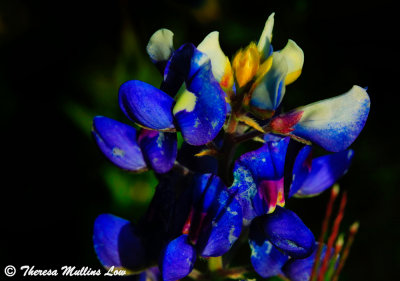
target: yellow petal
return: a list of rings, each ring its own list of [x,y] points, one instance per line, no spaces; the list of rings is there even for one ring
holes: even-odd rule
[[[244,50],[240,50],[236,55],[233,60],[232,64],[239,87],[246,85],[250,81],[251,81],[257,72],[259,67],[260,58],[260,54],[257,49],[256,45],[254,43],[250,43],[250,45]]]

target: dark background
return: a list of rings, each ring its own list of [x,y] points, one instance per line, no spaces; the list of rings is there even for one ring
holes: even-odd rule
[[[398,94],[399,66],[398,13],[393,1],[308,1],[304,0],[282,1],[216,1],[216,11],[204,1],[172,1],[129,1],[110,1],[106,3],[83,1],[0,1],[0,68],[2,164],[1,203],[2,210],[0,254],[3,277],[3,265],[33,265],[37,268],[58,268],[63,265],[89,266],[98,269],[100,265],[94,253],[91,239],[93,222],[98,214],[108,212],[130,219],[140,218],[154,190],[154,178],[151,172],[137,177],[121,173],[103,158],[90,136],[91,120],[95,115],[104,115],[127,122],[118,109],[117,96],[119,84],[130,79],[138,79],[157,85],[162,80],[146,55],[145,49],[148,39],[158,28],[165,27],[173,31],[176,47],[185,42],[192,42],[197,45],[211,31],[220,30],[220,41],[225,54],[232,58],[236,50],[259,38],[266,19],[271,12],[276,12],[273,43],[276,50],[283,48],[289,38],[297,42],[306,54],[302,77],[288,88],[283,106],[287,109],[344,93],[354,85],[367,86],[371,99],[371,111],[365,128],[352,146],[356,153],[353,164],[347,175],[339,182],[342,189],[348,191],[349,202],[341,230],[345,232],[353,221],[360,220],[361,226],[343,273],[341,280],[390,280],[400,263],[400,236],[399,193],[400,165],[398,161]],[[290,200],[288,207],[294,209],[318,236],[328,196],[324,193],[315,199]]]

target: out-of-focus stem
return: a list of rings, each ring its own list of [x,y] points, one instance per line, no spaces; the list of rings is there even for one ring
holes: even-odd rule
[[[335,270],[340,252],[342,250],[344,242],[344,233],[340,234],[337,240],[335,245],[335,249],[334,253],[329,262],[328,268],[326,273],[325,276],[325,281],[331,281]]]
[[[316,275],[320,262],[320,257],[322,253],[323,246],[323,242],[326,235],[331,215],[334,202],[338,195],[340,190],[339,185],[336,184],[332,187],[331,194],[327,207],[325,216],[322,227],[320,236],[318,242],[319,244],[313,267],[311,273],[310,277],[310,281],[315,281],[317,274]]]
[[[335,219],[333,227],[332,232],[328,240],[327,247],[327,251],[323,260],[319,274],[318,279],[318,281],[322,281],[324,277],[325,273],[327,269],[328,262],[331,256],[330,253],[339,231],[340,224],[343,218],[344,214],[344,212],[347,200],[347,194],[348,193],[344,192],[340,203],[339,213]]]
[[[282,280],[285,281],[292,281],[290,279],[285,276],[281,274],[276,275]]]
[[[197,280],[201,280],[205,278],[201,277],[204,275],[199,271],[197,269],[193,269],[189,274],[188,277],[190,277],[192,279]]]
[[[332,281],[337,281],[341,271],[346,261],[350,251],[352,245],[356,234],[358,231],[359,226],[359,222],[354,222],[350,228],[349,236],[344,249],[341,258],[340,258],[338,267],[333,276]]]

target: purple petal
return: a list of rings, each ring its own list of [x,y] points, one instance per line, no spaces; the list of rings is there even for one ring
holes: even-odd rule
[[[236,194],[239,201],[242,206],[244,221],[247,225],[255,216],[264,214],[269,212],[270,203],[278,198],[268,199],[266,195],[271,193],[268,186],[272,188],[275,182],[277,187],[284,183],[281,181],[284,174],[284,164],[287,147],[290,139],[286,138],[276,142],[268,142],[259,149],[242,155],[235,164],[234,169],[234,182],[229,192]],[[275,196],[278,196],[279,191],[278,189]]]
[[[242,165],[238,162],[236,162],[234,168],[234,180],[233,184],[229,189],[229,193],[236,195],[239,202],[242,207],[243,221],[244,225],[249,225],[252,219],[256,217],[257,215],[255,208],[253,206],[253,200],[257,194],[257,187],[250,170],[245,167],[247,166]]]
[[[312,233],[295,213],[287,209],[277,206],[276,210],[272,214],[266,215],[260,218],[267,238],[273,245],[290,256],[296,258],[304,258],[310,255],[314,249],[315,239]]]
[[[187,235],[182,235],[170,242],[164,250],[161,257],[161,270],[164,281],[174,281],[186,277],[193,269],[196,258],[196,252],[193,246],[188,243],[188,239]]]
[[[289,258],[289,256],[285,254],[272,245],[267,239],[263,230],[262,225],[260,225],[258,220],[254,220],[251,225],[249,235],[249,243],[251,250],[251,261],[254,268],[257,273],[261,276],[265,278],[275,276],[282,273],[281,269],[286,262]]]
[[[226,107],[225,94],[219,84],[215,79],[212,73],[210,60],[206,56],[196,49],[193,55],[188,76],[186,82],[187,89],[179,96],[173,110],[174,115],[184,138],[189,144],[196,145],[202,145],[207,143],[215,138],[225,122],[226,114]]]
[[[178,50],[174,51],[171,57],[168,62],[164,71],[164,78],[161,87],[161,89],[173,97],[175,96],[182,85],[184,81],[188,79],[188,77],[191,65],[191,61],[195,50],[195,48],[193,44],[188,43],[181,46]]]
[[[98,146],[104,155],[112,162],[120,168],[132,171],[141,171],[146,169],[147,167],[140,148],[136,141],[136,129],[132,127],[109,118],[101,116],[98,116],[93,119],[93,127],[92,132]]]
[[[304,181],[310,173],[312,165],[312,150],[311,146],[304,146],[299,152],[296,157],[293,168],[292,182],[290,188],[288,197],[291,198],[301,187]]]
[[[177,140],[176,133],[172,133],[162,132],[151,130],[142,129],[140,133],[138,138],[138,142],[147,160],[156,173],[164,173],[169,171],[173,166],[177,156]]]
[[[93,239],[95,251],[100,261],[105,268],[109,268],[114,265],[117,268],[125,268],[135,272],[142,269],[147,265],[146,252],[140,237],[136,228],[128,221],[110,214],[102,214],[96,218],[94,226],[94,232]]]
[[[172,111],[174,100],[164,92],[144,82],[135,80],[131,80],[122,84],[119,90],[119,105],[126,116],[135,122],[147,128],[165,131],[174,131]]]
[[[203,226],[203,230],[200,234],[199,242],[198,244],[201,249],[201,256],[206,257],[212,257],[221,256],[227,252],[238,238],[241,232],[242,226],[242,210],[240,205],[237,200],[226,191],[222,190],[214,199],[214,202],[218,205],[218,209],[211,222]]]
[[[312,160],[312,166],[311,171],[302,183],[301,187],[297,191],[294,196],[297,197],[304,197],[315,196],[321,193],[331,186],[342,176],[346,173],[351,163],[354,154],[353,150],[346,150],[328,155],[322,156]]]
[[[212,215],[215,215],[219,208],[219,204],[217,199],[226,188],[224,184],[220,178],[214,175],[210,174],[199,174],[194,177],[193,183],[194,181],[193,192],[193,200],[194,204],[199,204],[195,206],[198,208],[200,212],[208,213],[213,212]]]
[[[314,264],[316,256],[318,249],[318,243],[317,243],[313,252],[310,256],[304,259],[292,259],[287,262],[282,269],[285,275],[291,279],[289,280],[296,281],[309,281]],[[320,258],[321,263],[326,253],[327,248],[324,244]]]
[[[240,157],[236,164],[246,167],[250,171],[254,181],[258,183],[263,180],[278,180],[282,178],[284,174],[284,168],[286,152],[290,140],[291,139],[287,137],[278,141],[272,141],[265,144],[259,149],[245,154]]]
[[[298,112],[302,114],[298,123],[292,127],[294,128],[293,134],[317,144],[329,151],[336,152],[344,150],[353,143],[363,128],[367,119],[370,107],[370,100],[366,90],[358,86],[354,86],[351,90],[346,93],[339,96],[313,103],[296,109],[291,113]]]

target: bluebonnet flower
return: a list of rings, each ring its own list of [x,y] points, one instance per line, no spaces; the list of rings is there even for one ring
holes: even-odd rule
[[[171,52],[171,34],[164,30],[160,30],[153,35],[147,48],[151,58],[158,65],[166,65],[164,71],[164,79],[160,90],[144,82],[132,80],[125,83],[119,89],[119,100],[120,106],[126,115],[140,126],[155,130],[170,132],[180,131],[185,141],[193,145],[201,145],[213,141],[225,122],[227,105],[225,99],[225,93],[215,79],[212,72],[210,58],[189,43],[182,45],[178,50]],[[185,82],[184,90],[177,95],[178,91],[181,87],[183,82]]]
[[[287,277],[292,281],[315,281],[330,280],[337,281],[341,271],[345,263],[359,226],[358,222],[353,223],[350,227],[346,243],[344,241],[344,234],[342,233],[337,237],[341,220],[344,214],[344,207],[346,203],[346,193],[343,194],[338,212],[331,229],[331,233],[328,233],[328,227],[333,203],[339,192],[339,188],[336,184],[331,191],[331,196],[327,208],[319,240],[315,245],[312,254],[305,258],[298,258],[292,257],[274,247],[271,242],[259,240],[257,245],[257,231],[254,238],[250,240],[251,249],[256,249],[256,254],[257,258],[252,259],[253,263],[259,274],[265,277],[274,276],[278,275]],[[262,255],[257,254],[261,251]]]
[[[158,173],[168,172],[173,166],[177,155],[177,138],[174,132],[180,130],[186,142],[193,145],[201,145],[213,141],[225,122],[227,106],[224,93],[212,74],[210,59],[191,44],[185,44],[178,51],[173,51],[172,42],[172,35],[166,30],[161,30],[153,35],[148,45],[148,51],[152,60],[164,73],[164,80],[160,89],[141,81],[132,80],[125,83],[119,89],[119,104],[126,116],[143,128],[138,134],[135,128],[106,117],[100,116],[95,117],[93,121],[93,134],[99,147],[105,156],[119,167],[130,171],[139,172],[152,168]],[[173,99],[183,82],[185,82],[185,90]],[[160,39],[163,44],[159,44]]]
[[[183,278],[192,271],[197,255],[204,257],[216,257],[221,256],[227,252],[240,235],[242,226],[242,210],[240,205],[235,198],[227,192],[226,188],[222,182],[218,177],[211,174],[195,175],[192,193],[193,199],[190,212],[187,220],[182,230],[182,234],[170,242],[165,248],[161,257],[161,269],[164,280],[175,280]]]
[[[192,271],[197,255],[208,257],[220,256],[227,252],[240,235],[242,224],[242,217],[241,206],[233,196],[229,194],[219,178],[210,174],[198,174],[194,176],[184,176],[177,173],[172,170],[161,178],[154,197],[145,218],[136,224],[110,214],[100,215],[95,222],[93,239],[98,258],[107,269],[113,266],[118,269],[124,269],[130,274],[139,273],[159,263],[163,280],[176,280],[184,277]]]
[[[288,198],[293,197],[315,196],[331,186],[346,172],[351,162],[353,154],[352,149],[311,159],[311,146],[304,146],[296,156],[293,166],[291,183],[286,193],[284,189],[285,159],[291,159],[287,154],[290,138],[286,137],[279,140],[268,141],[259,149],[242,155],[236,162],[234,168],[234,182],[229,191],[237,196],[243,211],[244,225],[250,225],[249,241],[252,251],[251,261],[256,271],[263,277],[270,277],[277,273],[269,269],[270,255],[280,257],[279,262],[284,262],[289,256],[295,258],[304,258],[312,253],[315,241],[314,237],[311,232],[303,223],[298,216],[288,209],[283,208],[285,204],[285,192]]]
[[[305,258],[301,259],[292,258],[275,248],[270,242],[266,241],[261,249],[261,247],[257,248],[265,253],[263,257],[262,264],[258,265],[258,272],[261,276],[265,277],[280,276],[284,276],[288,278],[292,281],[309,281],[311,276],[312,269],[314,265],[318,249],[318,243],[315,244],[312,254]],[[322,250],[320,257],[320,263],[325,258],[327,248],[324,244]],[[334,257],[333,252],[331,252],[331,259],[335,259],[338,257]],[[251,243],[255,244],[254,239]]]
[[[258,44],[252,43],[244,50],[238,51],[231,64],[221,49],[218,40],[218,32],[211,32],[197,48],[209,56],[211,61],[213,74],[227,94],[233,111],[231,117],[256,129],[262,131],[266,129],[275,133],[289,136],[303,142],[311,142],[319,145],[329,151],[337,152],[346,149],[357,137],[364,126],[369,112],[370,100],[366,90],[358,86],[354,86],[347,92],[341,95],[300,107],[286,113],[275,115],[279,111],[282,100],[286,92],[286,86],[292,83],[300,76],[304,62],[304,54],[301,49],[293,40],[289,40],[286,46],[281,50],[273,52],[272,43],[272,31],[274,23],[274,14],[271,14],[266,23]],[[261,128],[257,122],[249,118],[249,113],[262,120],[269,120],[269,126]],[[234,132],[227,129],[228,134]]]
[[[267,20],[258,43],[253,43],[236,54],[231,62],[219,46],[219,32],[212,32],[196,47],[190,43],[183,44],[176,51],[173,45],[173,33],[165,28],[154,33],[146,48],[152,61],[163,75],[163,80],[159,88],[135,79],[124,83],[119,90],[119,105],[124,114],[139,126],[141,130],[106,117],[98,116],[93,119],[93,135],[102,153],[117,166],[128,171],[138,172],[152,168],[160,181],[146,217],[136,224],[109,214],[99,216],[95,222],[94,237],[95,250],[104,267],[126,268],[134,273],[139,273],[158,264],[162,280],[176,280],[186,277],[193,269],[197,257],[218,257],[228,252],[241,233],[242,225],[249,228],[249,241],[252,265],[257,273],[265,278],[279,274],[304,276],[295,272],[308,272],[308,262],[316,246],[314,235],[295,213],[285,208],[285,198],[315,196],[327,189],[346,173],[353,156],[353,150],[346,150],[357,137],[365,124],[369,111],[370,101],[365,89],[355,86],[343,95],[304,106],[282,114],[280,106],[288,85],[292,83],[300,76],[304,62],[303,50],[291,39],[282,50],[273,52],[272,44],[273,14]],[[263,147],[243,155],[231,166],[235,149],[240,142],[266,133]],[[292,139],[308,144],[314,143],[333,153],[313,159],[310,145],[304,145],[292,155],[289,146]],[[177,131],[182,134],[184,141],[181,150],[177,151]],[[218,159],[193,159],[193,154],[208,157],[212,155]]]
[[[164,173],[169,171],[173,166],[177,156],[177,140],[175,134],[142,129],[138,132],[134,127],[125,124],[107,117],[98,116],[93,119],[93,127],[92,131],[98,146],[104,155],[113,163],[117,166],[128,171],[137,172],[145,171],[150,167],[158,173]]]
[[[155,194],[145,215],[141,220],[134,223],[122,218],[109,214],[102,214],[97,217],[94,226],[94,231],[93,240],[96,253],[103,266],[107,269],[112,267],[126,270],[128,274],[139,273],[157,264],[162,249],[167,242],[179,234],[186,220],[190,205],[186,203],[187,197],[183,191],[190,182],[189,178],[181,175],[178,171],[173,170],[165,174],[159,176],[159,182]]]

